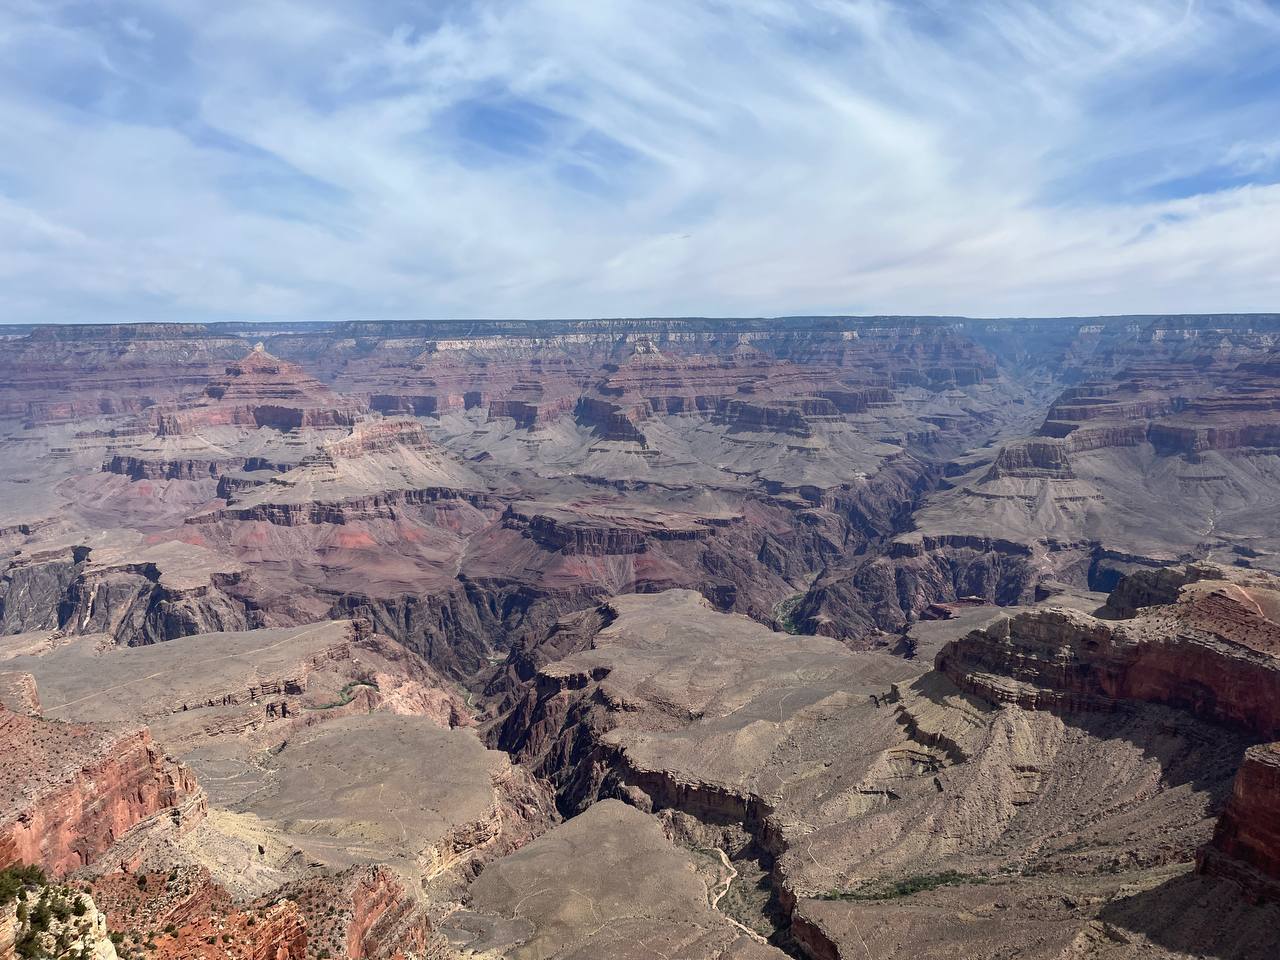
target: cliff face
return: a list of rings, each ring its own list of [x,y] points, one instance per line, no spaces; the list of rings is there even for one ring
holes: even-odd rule
[[[88,864],[132,828],[161,815],[199,819],[203,812],[195,780],[185,767],[169,759],[152,741],[147,729],[117,731],[91,725],[53,722],[0,709],[0,740],[3,750],[0,768],[0,865],[22,862],[40,865],[58,877]]]
[[[167,568],[186,565],[201,551],[182,547],[149,561],[141,549],[131,559],[81,546],[68,550],[15,558],[0,579],[0,619],[8,633],[57,628],[67,634],[107,633],[120,644],[137,645],[205,632],[248,629],[260,625],[254,612],[232,594],[239,577],[237,565],[215,560],[203,574],[166,576]]]
[[[1067,609],[1021,614],[948,644],[939,654],[935,665],[960,687],[994,702],[1015,702],[1027,708],[1091,708],[1118,701],[1148,702],[1184,709],[1204,719],[1231,725],[1269,739],[1280,736],[1280,627],[1229,593],[1227,584],[1166,608],[1154,608],[1131,621],[1113,623]]]
[[[1246,753],[1227,806],[1220,819],[1212,842],[1199,852],[1198,868],[1205,873],[1229,878],[1238,882],[1252,901],[1280,901],[1280,742],[1251,747]]]
[[[431,932],[430,922],[401,880],[387,867],[373,867],[359,873],[350,888],[351,916],[346,935],[346,956],[354,960],[387,957],[397,950],[413,953],[425,951]]]
[[[1066,609],[1020,614],[951,642],[937,655],[936,666],[962,689],[996,703],[1011,703],[1027,709],[1110,710],[1121,704],[1162,704],[1269,741],[1280,736],[1280,582],[1266,575],[1197,564],[1184,569],[1146,572],[1124,579],[1111,594],[1106,610],[1129,618],[1109,621]],[[1229,801],[1210,844],[1198,852],[1200,871],[1238,881],[1253,900],[1280,899],[1280,743],[1265,743],[1246,750]]]
[[[833,569],[815,580],[794,611],[793,618],[807,632],[866,643],[877,631],[898,632],[920,617],[931,605],[971,598],[998,605],[1015,604],[1030,598],[1040,574],[1030,548],[1020,543],[977,536],[951,535],[919,537],[910,534],[889,544],[881,553],[871,553],[851,567]]]

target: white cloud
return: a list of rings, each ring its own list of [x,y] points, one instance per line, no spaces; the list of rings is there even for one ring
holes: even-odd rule
[[[1223,3],[982,0],[971,4],[747,0],[483,0],[437,4],[265,2],[194,7],[172,0],[131,3],[111,21],[93,17],[93,3],[14,4],[0,12],[0,164],[0,320],[52,320],[395,316],[564,316],[858,312],[1022,314],[1280,309],[1280,219],[1274,134],[1280,97],[1267,67],[1280,24],[1264,0]]]

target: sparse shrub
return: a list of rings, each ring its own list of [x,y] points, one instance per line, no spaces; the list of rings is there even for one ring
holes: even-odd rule
[[[42,869],[36,865],[15,864],[0,871],[0,904],[5,904],[15,899],[25,899],[26,888],[42,888],[47,885],[47,879]]]
[[[937,874],[921,875],[906,878],[886,884],[879,882],[864,884],[860,889],[848,891],[833,890],[819,896],[818,899],[831,900],[887,900],[910,896],[917,893],[941,887],[962,884],[986,884],[988,877],[978,874],[965,874],[952,870]]]

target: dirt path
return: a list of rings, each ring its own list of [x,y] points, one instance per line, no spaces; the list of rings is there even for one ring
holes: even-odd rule
[[[729,872],[729,876],[725,880],[723,888],[712,897],[711,904],[713,909],[719,910],[719,903],[729,891],[733,882],[738,876],[738,872],[722,848],[713,848],[718,855],[722,863]],[[755,940],[763,944],[767,944],[767,940],[754,930],[746,926],[722,911],[722,916],[741,931]]]

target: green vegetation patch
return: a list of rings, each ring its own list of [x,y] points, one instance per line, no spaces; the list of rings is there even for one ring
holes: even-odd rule
[[[817,895],[814,899],[827,900],[866,901],[898,899],[942,887],[966,884],[986,884],[990,878],[982,874],[965,874],[951,869],[937,874],[916,875],[895,881],[871,881],[852,891],[833,890]]]
[[[360,687],[366,687],[378,690],[376,682],[369,680],[360,680],[350,682],[343,687],[339,695],[339,700],[320,706],[308,708],[317,711],[330,710],[350,704],[354,698],[356,689]]]
[[[785,633],[799,635],[802,631],[793,618],[805,594],[797,593],[779,602],[774,609],[774,617]]]
[[[83,896],[67,886],[51,882],[39,866],[17,864],[0,871],[0,907],[16,901],[15,916],[17,923],[11,956],[21,960],[47,960],[50,956],[72,960],[81,960],[86,945],[72,946],[81,936],[81,925],[76,923],[88,913],[89,903]]]
[[[43,888],[48,882],[43,870],[39,866],[31,865],[15,864],[0,871],[0,905],[5,905],[17,899],[20,891],[31,889]]]

